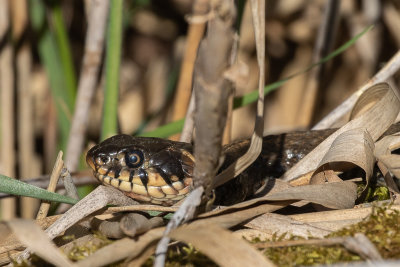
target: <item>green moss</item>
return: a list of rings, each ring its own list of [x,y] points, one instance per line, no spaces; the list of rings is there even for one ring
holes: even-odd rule
[[[74,244],[70,250],[68,251],[67,256],[70,260],[74,261],[78,261],[83,259],[87,257],[92,254],[99,249],[113,242],[105,236],[99,232],[95,232],[94,235],[95,241],[91,241],[87,242],[84,244],[80,244],[78,245],[76,240],[75,242],[75,236],[64,236],[63,239],[69,240],[73,240]]]
[[[367,219],[361,222],[334,233],[329,236],[346,236],[353,235],[356,233],[364,233],[376,247],[384,259],[389,259],[400,258],[400,233],[399,229],[400,221],[400,213],[398,210],[390,209],[390,206],[384,206],[378,207],[374,206],[372,213]]]
[[[327,238],[331,237],[352,236],[356,233],[364,233],[377,248],[383,258],[388,259],[400,258],[400,231],[397,229],[400,224],[400,212],[396,210],[390,209],[390,206],[383,206],[381,207],[374,207],[371,215],[367,218],[359,223],[348,227],[328,235]],[[339,245],[331,246],[309,246],[304,245],[300,246],[295,246],[275,248],[268,248],[264,250],[264,254],[275,263],[280,266],[294,266],[303,265],[326,264],[341,262],[358,261],[362,260],[359,256],[346,250],[345,248]],[[282,236],[274,236],[271,241],[282,241]],[[290,240],[298,240],[303,238],[292,236]],[[252,240],[252,242],[260,243],[260,240]]]

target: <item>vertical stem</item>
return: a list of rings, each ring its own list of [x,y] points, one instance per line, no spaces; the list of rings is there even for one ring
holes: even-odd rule
[[[73,103],[67,93],[65,82],[65,77],[61,71],[62,67],[60,61],[60,55],[55,43],[54,37],[51,31],[50,31],[46,22],[45,7],[42,0],[31,0],[29,9],[32,28],[33,28],[38,37],[38,50],[41,61],[45,67],[50,84],[52,95],[56,106],[61,138],[60,137],[61,148],[64,149],[66,145],[67,140],[70,127],[70,117],[73,109],[72,105]]]
[[[1,91],[0,95],[1,113],[1,172],[6,175],[11,177],[15,177],[15,161],[14,138],[15,134],[14,129],[14,84],[13,61],[13,52],[8,33],[10,25],[9,18],[9,13],[8,1],[0,1],[0,39],[5,41],[0,52],[0,85]],[[1,200],[1,219],[6,220],[15,217],[15,199],[11,198]]]
[[[62,14],[60,5],[60,1],[57,1],[51,11],[52,20],[54,28],[55,37],[59,51],[63,73],[65,78],[66,90],[66,94],[68,97],[66,100],[69,107],[73,108],[74,104],[75,97],[76,91],[76,77],[75,70],[72,58],[71,51],[67,34]]]
[[[76,171],[78,167],[79,159],[83,147],[85,134],[89,115],[89,111],[93,96],[95,92],[97,82],[97,78],[102,58],[103,50],[104,46],[105,32],[109,7],[109,2],[101,0],[92,0],[92,6],[87,14],[88,14],[88,26],[85,44],[85,53],[83,58],[77,96],[73,118],[67,146],[65,164],[70,172]]]
[[[122,14],[123,0],[119,1],[111,1],[110,14],[110,20],[108,29],[106,53],[106,70],[105,93],[103,112],[103,121],[101,135],[101,139],[104,139],[116,133],[117,133],[117,110],[119,86],[119,75],[121,51],[122,33]]]

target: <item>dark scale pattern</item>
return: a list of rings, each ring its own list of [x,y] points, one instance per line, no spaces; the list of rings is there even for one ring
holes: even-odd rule
[[[269,179],[274,178],[278,178],[283,175],[286,171],[301,159],[309,152],[335,131],[330,129],[321,131],[295,132],[286,134],[274,135],[270,135],[263,138],[263,145],[261,153],[254,163],[243,172],[235,178],[216,189],[216,197],[215,204],[224,205],[231,205],[235,203],[240,202],[251,196]],[[225,146],[223,150],[225,155],[225,161],[219,171],[220,172],[231,164],[235,160],[246,152],[250,144],[250,140],[243,140]]]
[[[184,173],[181,161],[180,162],[181,156],[181,151],[177,150],[167,149],[168,150],[161,151],[151,156],[149,161],[149,165],[154,166],[160,174],[161,176],[167,184],[172,185],[172,180],[169,178],[174,175],[178,177],[181,181],[185,177],[185,173]]]
[[[330,128],[329,130],[296,132],[278,135],[272,135],[264,137],[262,151],[257,160],[242,173],[232,180],[216,189],[216,199],[215,204],[228,205],[239,202],[253,195],[268,179],[275,178],[279,178],[287,170],[301,159],[326,138],[336,130]],[[88,164],[94,162],[97,155],[108,155],[114,157],[118,153],[135,149],[143,152],[145,162],[147,161],[150,168],[154,168],[160,171],[160,174],[167,183],[171,183],[171,176],[174,175],[181,179],[185,178],[185,173],[190,176],[192,172],[192,163],[190,159],[182,154],[182,150],[192,153],[192,146],[186,143],[176,142],[163,139],[153,138],[134,137],[126,135],[118,135],[108,139],[91,149],[87,155]],[[225,162],[219,171],[224,169],[246,152],[249,146],[249,140],[243,140],[223,147],[225,158]],[[148,180],[146,171],[139,168],[131,171],[130,182],[135,171],[139,172],[140,178],[143,184],[147,186]],[[388,133],[397,132],[400,130],[400,124],[394,124],[384,135]],[[114,169],[115,174],[120,170]],[[93,168],[98,169],[98,165]]]
[[[142,169],[139,169],[139,177],[142,183],[146,188],[147,191],[148,178],[148,175],[146,171]]]

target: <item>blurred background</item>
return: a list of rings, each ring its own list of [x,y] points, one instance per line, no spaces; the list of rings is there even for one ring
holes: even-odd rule
[[[85,49],[91,1],[31,0],[1,0],[0,5],[0,33],[1,139],[0,173],[12,177],[27,179],[50,173],[59,150],[65,150],[72,119]],[[400,46],[400,2],[393,0],[380,1],[376,0],[266,0],[266,85],[304,70],[370,26],[375,26],[341,54],[313,71],[297,76],[266,96],[265,123],[265,132],[270,133],[310,128],[355,91],[378,71],[397,51]],[[198,18],[192,14],[205,15],[207,1],[168,0],[124,0],[122,12],[122,37],[118,92],[119,98],[117,109],[118,133],[142,134],[153,130],[160,126],[184,117],[191,88],[182,89],[183,93],[177,93],[179,85],[185,79],[191,84],[191,71],[185,73],[181,63],[190,58],[188,50],[196,47],[196,36],[188,43],[189,33],[202,37],[205,23],[188,24]],[[258,71],[251,14],[246,0],[237,0],[238,60],[243,66],[235,95],[239,96],[257,90]],[[96,78],[96,89],[91,103],[82,155],[90,145],[99,141],[102,123],[106,66],[103,53]],[[254,127],[255,105],[251,104],[233,111],[231,140],[249,137]],[[25,217],[34,217],[37,203],[26,209],[16,209],[21,201],[2,203],[2,219],[15,214]],[[13,207],[9,213],[4,213],[5,207]],[[105,47],[110,37],[106,30]],[[80,163],[80,169],[85,169],[85,163]]]

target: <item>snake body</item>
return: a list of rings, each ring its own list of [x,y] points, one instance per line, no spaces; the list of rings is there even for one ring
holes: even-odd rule
[[[134,137],[127,135],[117,135],[107,139],[89,150],[86,157],[86,161],[93,171],[95,177],[102,183],[119,189],[132,198],[141,202],[168,206],[172,205],[186,196],[191,191],[193,169],[195,161],[193,155],[193,149],[191,144],[156,138]],[[335,130],[324,130],[320,131],[307,131],[268,136],[264,137],[262,152],[255,162],[242,173],[227,183],[217,188],[215,204],[228,205],[242,201],[252,195],[270,178],[278,178],[289,168],[296,163],[334,131]],[[223,152],[225,159],[220,171],[228,166],[248,150],[250,140],[241,140],[223,147]]]

